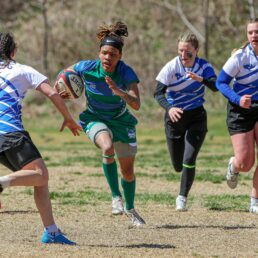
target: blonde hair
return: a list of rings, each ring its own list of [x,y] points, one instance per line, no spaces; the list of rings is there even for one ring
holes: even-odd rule
[[[178,44],[180,42],[188,42],[192,44],[192,45],[195,49],[199,48],[199,42],[195,34],[189,33],[185,33],[180,35],[179,36],[177,39]]]

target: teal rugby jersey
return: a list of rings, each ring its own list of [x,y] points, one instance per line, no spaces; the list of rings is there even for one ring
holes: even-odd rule
[[[108,85],[105,81],[105,77],[108,76],[115,82],[120,89],[124,91],[129,91],[128,86],[133,83],[137,83],[140,81],[132,68],[127,65],[122,61],[119,61],[116,68],[114,72],[110,73],[105,72],[102,67],[100,60],[86,60],[76,63],[73,68],[82,78],[84,82],[85,88],[85,93],[87,100],[87,106],[89,111],[95,114],[100,118],[106,120],[119,117],[121,115],[126,111],[126,102],[119,97],[113,94]]]

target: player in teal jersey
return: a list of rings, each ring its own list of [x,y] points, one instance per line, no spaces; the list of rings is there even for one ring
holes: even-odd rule
[[[136,183],[134,172],[134,161],[137,150],[136,131],[135,127],[137,123],[136,119],[129,111],[126,106],[127,105],[136,110],[140,109],[140,99],[138,87],[139,80],[133,69],[128,66],[121,60],[122,54],[122,49],[124,44],[123,37],[128,36],[127,27],[123,22],[117,22],[117,24],[100,26],[97,38],[100,44],[99,60],[83,60],[70,67],[80,75],[84,82],[87,102],[87,109],[80,114],[80,123],[90,139],[97,147],[101,149],[103,158],[103,170],[112,194],[112,214],[116,215],[125,213],[131,220],[134,226],[140,226],[146,223],[139,215],[134,208],[134,202]],[[121,183],[123,189],[125,204],[124,208],[123,201],[119,186],[117,167],[116,161],[114,157],[116,153],[120,166],[122,176]]]

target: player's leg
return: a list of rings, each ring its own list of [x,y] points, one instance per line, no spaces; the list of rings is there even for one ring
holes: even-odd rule
[[[235,134],[231,135],[231,140],[234,152],[234,156],[230,158],[228,166],[228,169],[226,177],[227,177],[227,183],[230,188],[234,189],[237,185],[239,172],[248,172],[252,167],[254,163],[254,158],[255,154],[254,147],[255,142],[254,139],[254,130],[251,130],[251,131],[240,133]]]
[[[125,211],[126,215],[131,219],[133,225],[136,226],[141,226],[145,224],[145,222],[141,217],[136,211],[134,206],[134,202],[136,186],[136,180],[134,172],[134,162],[137,149],[136,142],[135,144],[131,144],[119,142],[116,142],[115,145],[116,153],[118,157],[119,162],[122,176],[121,180],[121,184],[123,189],[124,196],[126,204]]]
[[[112,133],[110,129],[103,123],[99,122],[93,122],[88,124],[86,132],[90,139],[94,142],[96,146],[102,150],[102,165],[104,173],[112,194],[112,215],[118,215],[123,213],[123,205],[121,195],[119,188],[118,174],[116,162],[114,158],[115,154],[114,153],[114,147],[112,141]]]
[[[181,172],[183,167],[182,167],[185,144],[184,142],[185,134],[185,130],[183,129],[183,125],[184,121],[180,120],[176,123],[172,123],[169,118],[166,114],[165,119],[165,132],[168,150],[170,155],[171,162],[176,172]]]
[[[32,170],[30,169],[21,169],[27,164],[35,160],[40,159],[41,161],[41,156],[39,152],[34,144],[28,134],[26,134],[26,137],[22,138],[20,142],[17,146],[9,148],[1,153],[0,158],[0,162],[8,168],[15,172],[2,177],[0,177],[0,184],[3,189],[9,186],[40,186],[45,185],[48,181],[48,172],[46,169],[44,170],[39,166]]]
[[[207,131],[200,131],[190,130],[186,132],[185,141],[185,149],[183,161],[183,166],[181,178],[180,189],[179,195],[177,198],[176,205],[176,209],[179,211],[183,211],[187,210],[186,205],[187,197],[190,190],[194,181],[195,176],[196,164],[196,159],[205,138],[206,132]]]
[[[30,138],[24,138],[18,146],[14,148],[9,149],[3,153],[1,153],[1,163],[14,171],[14,170],[18,169],[18,171],[14,173],[4,177],[0,177],[0,181],[1,185],[10,186],[34,186],[34,197],[36,205],[38,209],[45,229],[42,238],[42,243],[59,243],[72,245],[76,243],[70,241],[65,237],[63,235],[57,227],[54,221],[53,217],[51,204],[48,193],[48,171],[44,164],[40,154]]]
[[[250,212],[254,213],[258,213],[258,167],[256,163],[255,171],[253,177],[253,185],[251,193],[250,209]],[[258,148],[258,123],[256,123],[255,126],[254,133],[255,135],[256,149]],[[258,158],[258,154],[257,152],[257,157],[255,158]]]
[[[229,102],[227,106],[227,125],[231,140],[234,152],[234,156],[229,159],[228,167],[226,177],[228,186],[232,189],[236,188],[238,182],[238,178],[239,172],[248,172],[254,164],[255,153],[254,149],[255,139],[255,134],[254,130],[256,121],[258,117],[258,111],[256,106],[255,108],[255,102],[250,109],[245,109]]]

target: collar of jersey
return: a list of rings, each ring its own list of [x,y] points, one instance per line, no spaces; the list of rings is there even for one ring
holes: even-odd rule
[[[112,72],[108,72],[104,71],[103,66],[102,68],[101,60],[99,63],[100,67],[100,71],[102,75],[103,74],[106,76],[112,77],[114,74],[116,69]]]

